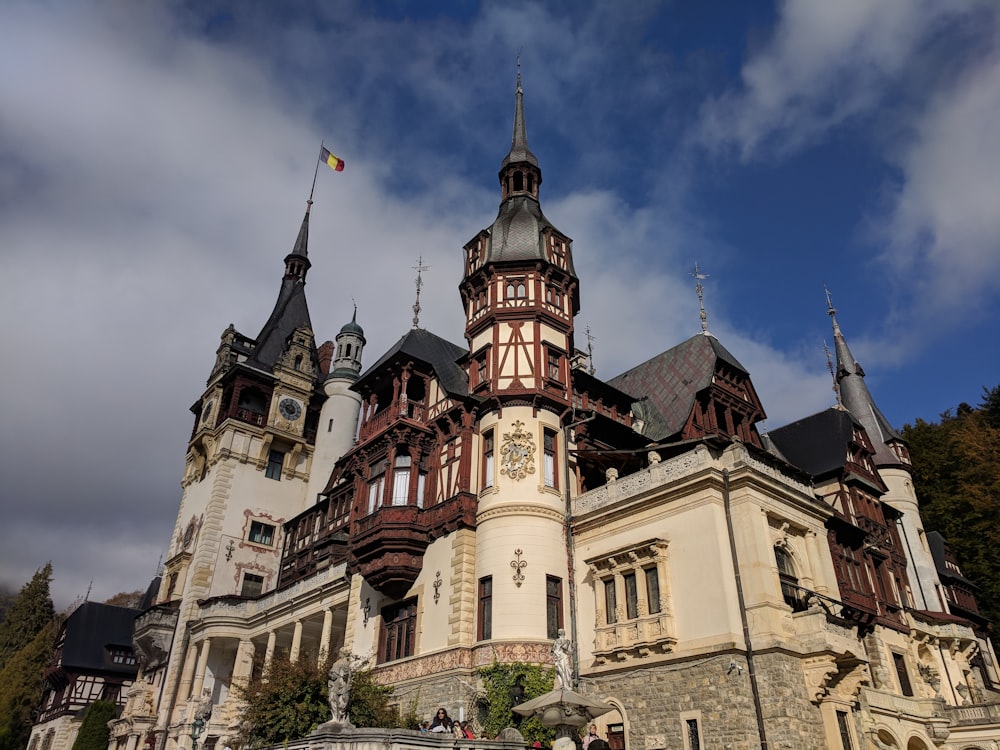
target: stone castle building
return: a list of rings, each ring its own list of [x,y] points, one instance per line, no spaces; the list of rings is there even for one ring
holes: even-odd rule
[[[157,602],[137,618],[134,638],[141,668],[111,741],[117,750],[188,750],[195,713],[212,708],[202,742],[222,749],[240,726],[240,702],[231,689],[280,654],[319,660],[343,647],[372,660],[378,678],[426,715],[442,704],[455,716],[469,710],[478,668],[497,661],[552,664],[551,640],[564,628],[575,645],[576,690],[615,707],[599,724],[615,750],[776,748],[996,750],[1000,731],[1000,674],[972,590],[943,542],[924,532],[905,443],[878,410],[831,308],[837,355],[838,406],[763,435],[756,426],[766,415],[747,369],[707,330],[605,382],[592,375],[576,346],[574,321],[583,301],[570,238],[548,221],[540,205],[542,169],[528,145],[519,77],[511,148],[499,167],[499,215],[462,248],[465,342],[453,343],[415,325],[363,370],[365,335],[355,319],[318,347],[306,302],[309,213],[287,258],[275,307],[256,338],[226,328],[204,390],[195,401],[180,506]]]

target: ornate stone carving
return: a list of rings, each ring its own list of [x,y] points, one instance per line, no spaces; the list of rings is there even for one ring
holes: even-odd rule
[[[501,474],[505,474],[516,481],[534,473],[535,449],[534,439],[532,435],[524,430],[524,423],[517,419],[514,423],[514,432],[504,433],[501,451]]]

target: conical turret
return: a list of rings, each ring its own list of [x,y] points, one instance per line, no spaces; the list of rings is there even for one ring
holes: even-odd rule
[[[875,449],[875,461],[878,466],[908,464],[906,445],[903,439],[876,405],[866,384],[864,371],[854,358],[849,348],[836,318],[836,311],[828,295],[828,313],[831,318],[834,336],[836,360],[836,381],[841,403],[864,427]]]

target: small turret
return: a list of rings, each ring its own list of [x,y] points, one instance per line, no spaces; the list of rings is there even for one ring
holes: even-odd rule
[[[363,329],[356,321],[356,306],[351,321],[344,325],[336,337],[336,347],[331,370],[322,385],[326,398],[319,417],[307,497],[315,499],[324,488],[336,461],[355,445],[362,400],[361,395],[350,387],[357,381],[361,371],[363,349],[366,342]]]

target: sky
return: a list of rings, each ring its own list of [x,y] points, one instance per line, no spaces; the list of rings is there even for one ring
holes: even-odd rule
[[[165,553],[177,511],[186,444],[222,331],[230,324],[254,337],[269,315],[305,208],[321,140],[347,164],[343,173],[319,172],[311,218],[307,295],[318,342],[333,338],[357,306],[369,365],[411,327],[417,264],[423,262],[420,326],[463,345],[462,245],[494,220],[499,202],[497,172],[510,144],[517,56],[520,52],[528,141],[542,168],[541,206],[552,223],[571,238],[581,288],[577,347],[589,327],[597,376],[608,379],[700,331],[692,269],[701,268],[709,329],[748,368],[772,428],[834,405],[823,342],[833,346],[824,288],[828,288],[849,344],[881,409],[897,427],[979,398],[1000,379],[1000,6],[986,0],[871,0],[531,2],[120,2],[0,2],[0,342],[4,362],[0,402],[0,586],[18,588],[51,559],[56,606],[147,587]]]

